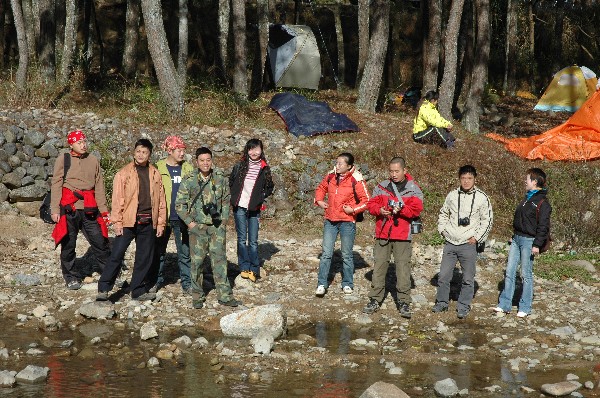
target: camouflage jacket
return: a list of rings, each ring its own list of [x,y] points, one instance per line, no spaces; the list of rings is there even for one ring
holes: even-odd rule
[[[180,218],[188,225],[194,222],[198,224],[213,225],[226,225],[229,217],[230,209],[230,193],[228,180],[221,169],[213,169],[209,180],[205,182],[197,168],[195,171],[184,176],[181,183],[177,194],[175,208]],[[214,218],[209,214],[204,211],[203,207],[212,203],[215,205],[218,212],[218,218]],[[219,218],[222,222],[218,223]]]

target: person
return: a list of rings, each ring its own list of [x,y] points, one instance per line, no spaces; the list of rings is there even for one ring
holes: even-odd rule
[[[517,268],[520,262],[523,291],[518,304],[517,317],[524,318],[531,313],[533,294],[533,269],[534,259],[540,252],[549,238],[550,218],[552,209],[547,197],[547,177],[543,170],[538,168],[529,168],[526,173],[525,183],[526,193],[524,198],[517,206],[514,214],[513,225],[514,232],[511,243],[507,261],[506,274],[504,288],[499,298],[499,305],[493,309],[497,312],[509,313],[512,308],[512,303],[515,286],[515,280]]]
[[[82,287],[83,271],[75,266],[77,234],[82,231],[90,246],[97,260],[100,272],[104,269],[110,255],[107,225],[109,220],[103,175],[98,158],[88,153],[86,135],[80,130],[68,132],[67,139],[70,151],[62,156],[58,156],[55,162],[51,186],[51,217],[56,224],[52,234],[56,245],[61,244],[61,252],[60,257],[62,274],[68,289],[77,290]]]
[[[412,301],[410,293],[411,287],[411,270],[412,240],[414,232],[412,228],[412,223],[417,221],[423,209],[423,194],[420,188],[408,172],[404,158],[396,156],[392,158],[389,164],[389,178],[379,183],[374,190],[372,196],[367,205],[370,213],[376,217],[374,251],[374,266],[369,297],[369,302],[363,309],[364,313],[371,314],[378,311],[385,295],[385,282],[391,256],[393,252],[396,269],[396,279],[397,307],[402,317],[411,319],[410,305]]]
[[[455,138],[450,132],[453,128],[452,123],[441,116],[437,109],[437,105],[439,97],[439,92],[431,90],[427,92],[419,107],[418,113],[414,120],[413,131],[413,141],[425,144],[438,144],[443,147],[448,148],[454,148]]]
[[[191,257],[191,271],[192,305],[195,309],[202,309],[206,298],[203,289],[203,265],[205,257],[209,255],[211,260],[213,275],[219,304],[232,307],[236,307],[243,304],[234,298],[227,276],[226,239],[226,225],[229,218],[229,199],[230,195],[229,186],[222,171],[213,168],[212,151],[206,147],[201,147],[196,150],[195,155],[197,169],[182,180],[176,199],[176,210],[179,216],[188,227],[190,239]]]
[[[136,141],[134,148],[133,161],[125,166],[116,173],[113,183],[112,206],[111,218],[113,223],[115,237],[110,259],[99,280],[98,287],[97,301],[108,301],[108,294],[112,289],[121,270],[123,259],[131,241],[135,239],[136,245],[135,257],[130,286],[130,291],[132,299],[140,301],[152,300],[156,299],[156,294],[149,291],[153,284],[148,278],[151,272],[156,238],[163,235],[166,222],[166,206],[164,189],[159,171],[149,162],[153,147],[152,143],[147,139],[143,138]]]
[[[253,138],[247,141],[241,161],[235,164],[229,177],[229,184],[231,195],[231,203],[234,213],[234,218],[237,235],[237,246],[238,264],[241,271],[241,277],[255,282],[260,276],[260,263],[258,255],[258,240],[259,222],[264,200],[272,194],[274,186],[269,165],[267,163],[264,153],[263,144],[260,139]]]
[[[167,223],[163,235],[156,240],[153,270],[158,272],[154,286],[150,291],[156,293],[164,284],[164,269],[168,242],[172,231],[175,238],[179,273],[181,286],[184,293],[191,294],[189,237],[187,226],[179,217],[175,209],[175,200],[182,178],[194,171],[194,166],[190,163],[185,161],[185,152],[186,146],[182,138],[176,135],[167,136],[162,147],[167,153],[167,157],[158,161],[156,167],[160,173],[165,191]]]
[[[342,289],[345,294],[352,294],[354,289],[353,278],[354,271],[353,248],[356,231],[356,221],[359,214],[365,211],[369,197],[363,177],[354,165],[354,156],[350,153],[345,152],[338,155],[334,169],[326,175],[316,189],[314,203],[325,210],[322,249],[319,267],[317,287],[315,295],[322,298],[328,289],[329,283],[328,277],[336,239],[340,234],[343,264],[342,277]]]
[[[436,313],[447,311],[449,304],[450,285],[457,262],[459,262],[462,269],[462,282],[457,307],[457,315],[459,319],[467,318],[475,291],[474,287],[478,252],[484,247],[485,241],[491,230],[493,222],[493,213],[491,203],[487,194],[476,186],[477,171],[472,165],[465,165],[460,167],[458,172],[460,187],[451,191],[446,197],[438,217],[438,231],[445,241],[438,279],[436,302],[431,311]]]

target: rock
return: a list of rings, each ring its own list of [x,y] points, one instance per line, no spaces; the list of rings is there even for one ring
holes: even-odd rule
[[[46,331],[49,332],[54,332],[60,329],[60,323],[57,321],[55,317],[49,315],[44,317],[43,317],[40,322],[41,328]]]
[[[18,383],[33,384],[41,383],[46,381],[48,374],[50,370],[48,367],[43,367],[32,365],[28,365],[25,369],[21,370],[18,374],[16,374],[15,378]]]
[[[26,351],[27,356],[28,355],[33,356],[40,356],[45,354],[45,351],[35,348],[31,348]]]
[[[12,387],[16,384],[16,380],[15,375],[18,373],[14,371],[2,370],[4,371],[0,371],[0,388],[5,387]]]
[[[35,148],[39,148],[45,141],[46,137],[43,133],[36,131],[28,131],[28,132],[24,134],[23,140],[23,144],[28,145]]]
[[[41,305],[37,307],[32,311],[32,315],[33,315],[38,318],[41,318],[47,315],[48,315],[47,307],[43,305]]]
[[[173,344],[177,345],[179,347],[184,348],[188,348],[192,345],[192,341],[191,338],[185,335],[173,340]]]
[[[387,382],[379,381],[373,384],[369,387],[361,394],[359,398],[411,398],[407,394],[395,385]]]
[[[580,341],[580,343],[590,345],[600,345],[600,336],[596,335],[590,335],[592,336],[587,336],[582,338]]]
[[[223,333],[226,336],[246,338],[252,338],[261,331],[268,331],[274,339],[280,337],[286,330],[286,315],[281,305],[275,304],[260,306],[250,309],[233,313],[222,317],[220,321],[220,326]]]
[[[17,208],[22,215],[25,215],[31,217],[39,217],[39,209],[42,203],[42,201],[36,201],[32,202],[18,202],[14,204],[15,208]]]
[[[391,368],[390,368],[388,372],[391,375],[401,375],[404,373],[402,368],[396,366]]]
[[[81,334],[90,339],[97,337],[103,338],[107,338],[114,334],[114,330],[112,326],[105,324],[94,322],[84,323],[80,325],[78,329]]]
[[[17,284],[28,286],[34,286],[41,285],[42,283],[40,277],[37,275],[33,275],[17,274],[13,276],[13,282]]]
[[[541,387],[541,391],[546,394],[554,396],[564,396],[570,394],[578,389],[583,385],[575,381],[565,381],[560,383],[548,384],[543,384]]]
[[[25,170],[20,171],[18,171],[22,169],[19,169],[14,171],[6,174],[2,177],[2,183],[11,189],[15,189],[21,187],[22,185],[22,180],[25,176]]]
[[[6,348],[1,348],[0,351],[0,359],[3,360],[7,360],[9,357],[8,349]]]
[[[587,271],[591,273],[595,273],[596,269],[594,265],[590,262],[586,260],[581,259],[579,260],[575,260],[570,262],[570,264],[576,267],[578,267]]]
[[[258,354],[269,354],[273,348],[274,342],[274,338],[271,331],[267,330],[260,330],[257,335],[252,338],[251,342],[254,348],[254,352]]]
[[[434,390],[437,396],[444,397],[452,397],[456,396],[459,392],[458,386],[454,380],[449,378],[443,380],[437,381],[434,385]]]
[[[557,328],[548,333],[562,337],[563,337],[575,334],[577,332],[575,328],[573,326],[569,325]]]
[[[109,319],[113,318],[116,314],[112,304],[109,302],[95,302],[89,302],[84,304],[79,308],[78,313],[83,316],[90,319]]]
[[[174,355],[173,351],[172,351],[169,349],[162,349],[155,353],[157,358],[164,360],[169,360],[173,359]]]
[[[140,337],[143,341],[148,340],[152,338],[158,337],[158,334],[155,327],[152,323],[144,323],[140,329]]]
[[[151,357],[147,362],[147,366],[148,368],[152,368],[159,367],[160,365],[160,360],[155,357]]]
[[[10,191],[4,184],[0,183],[0,202],[3,202],[7,200],[9,196],[10,192]]]
[[[38,183],[31,185],[26,186],[22,186],[22,182],[20,182],[18,187],[10,192],[9,197],[11,201],[16,202],[28,202],[41,201],[48,190],[47,186]],[[39,207],[40,202],[37,206]]]
[[[195,339],[192,346],[195,347],[200,348],[204,348],[208,346],[209,344],[208,340],[204,337],[203,338],[202,336]]]

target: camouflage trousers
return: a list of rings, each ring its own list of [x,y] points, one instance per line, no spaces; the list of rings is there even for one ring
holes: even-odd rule
[[[205,296],[202,288],[203,282],[203,277],[204,261],[207,255],[210,257],[217,296],[218,300],[227,301],[233,298],[232,289],[227,276],[226,240],[225,227],[223,224],[219,229],[213,225],[198,224],[189,230],[189,237],[191,260],[191,276],[192,298],[194,302],[201,302],[205,301]]]

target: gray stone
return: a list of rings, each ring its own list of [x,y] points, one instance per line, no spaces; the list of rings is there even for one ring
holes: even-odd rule
[[[209,343],[207,339],[205,337],[201,336],[201,337],[196,338],[193,343],[193,347],[201,348],[205,348],[208,347]]]
[[[5,130],[3,134],[7,143],[16,143],[17,139],[17,134],[22,130],[19,127],[11,125],[8,130]]]
[[[152,338],[158,337],[158,334],[155,327],[152,323],[144,323],[140,329],[140,338],[143,340],[148,340]]]
[[[25,369],[21,370],[15,377],[17,382],[19,383],[34,384],[38,383],[45,382],[48,376],[50,369],[47,367],[43,367],[32,365],[28,365]]]
[[[179,347],[184,348],[188,348],[192,345],[192,341],[191,338],[186,335],[185,335],[173,340],[173,344],[175,344]]]
[[[12,279],[14,283],[27,286],[35,286],[43,284],[39,275],[31,275],[19,273],[20,274],[15,274]]]
[[[557,328],[549,332],[551,334],[563,337],[563,336],[567,336],[575,334],[577,332],[575,328],[573,326],[569,325]]]
[[[0,202],[3,202],[7,200],[9,196],[10,191],[9,190],[4,184],[0,183]]]
[[[378,381],[373,384],[369,387],[361,394],[359,398],[411,398],[407,394],[394,384],[388,383],[382,381]]]
[[[17,215],[19,214],[18,210],[14,208],[6,201],[4,202],[0,202],[0,215]]]
[[[269,304],[233,313],[222,317],[220,321],[220,326],[222,331],[225,336],[248,338],[252,338],[260,331],[268,331],[275,340],[286,332],[286,315],[281,305],[275,304]]]
[[[254,352],[258,354],[269,354],[273,347],[274,343],[274,339],[270,331],[266,330],[262,330],[250,340],[254,348]]]
[[[452,397],[456,396],[459,392],[458,386],[454,380],[450,378],[446,378],[446,379],[438,381],[434,384],[434,390],[437,396],[444,397]]]
[[[0,351],[0,359],[5,360],[7,360],[9,357],[8,349],[6,348],[1,348]]]
[[[29,145],[23,145],[23,146],[20,153],[24,154],[27,159],[25,160],[29,161],[32,158],[34,157],[35,148]]]
[[[39,209],[42,203],[42,201],[36,201],[32,202],[18,202],[14,204],[14,207],[18,209],[21,214],[26,215],[32,217],[39,217]]]
[[[33,176],[27,175],[22,179],[21,183],[21,187],[24,187],[35,184],[35,180]]]
[[[27,170],[27,174],[31,176],[36,179],[46,180],[48,178],[48,174],[44,165],[41,165],[37,166],[30,166]]]
[[[0,161],[7,161],[9,156],[5,150],[1,149],[0,150]]]
[[[46,159],[51,158],[55,158],[58,156],[59,152],[54,145],[50,144],[51,143],[47,143],[42,146],[42,147],[37,149],[34,153],[35,156]]]
[[[30,163],[31,167],[40,166],[45,168],[46,170],[47,160],[41,157],[35,157],[35,156],[31,159]],[[47,171],[46,174],[47,176]]]
[[[15,143],[5,143],[3,147],[4,151],[6,152],[9,157],[17,153],[17,147]]]
[[[570,262],[571,265],[581,268],[591,273],[595,273],[596,271],[595,265],[586,260],[575,260]]]
[[[9,163],[5,160],[0,160],[0,170],[5,174],[10,173],[12,170],[12,168]]]
[[[0,146],[1,146],[6,142],[6,138],[3,136],[5,135],[0,133]]]
[[[541,391],[546,394],[554,396],[564,396],[570,394],[578,389],[582,386],[581,383],[574,381],[565,381],[560,383],[548,384],[543,384],[541,387]]]
[[[34,184],[27,186],[18,188],[11,190],[9,197],[12,202],[26,202],[41,201],[45,195],[48,191],[47,187],[41,184]]]
[[[21,187],[22,180],[25,176],[26,174],[25,170],[21,171],[18,169],[16,170],[8,173],[4,175],[2,179],[2,183],[8,187],[8,188],[13,189]]]
[[[40,356],[45,354],[45,351],[35,348],[31,348],[26,351],[27,356],[28,355],[33,356]]]
[[[16,384],[16,380],[15,377],[17,373],[16,371],[2,370],[4,371],[0,371],[0,388],[5,387],[12,387]]]
[[[20,166],[22,162],[21,158],[19,156],[13,155],[11,157],[10,155],[7,161],[12,168],[14,169]]]
[[[50,316],[46,316],[41,319],[40,324],[41,328],[47,332],[54,332],[59,330],[60,328],[60,324],[54,316],[48,315]]]
[[[91,322],[87,323],[83,323],[78,327],[78,331],[88,339],[93,339],[99,337],[104,339],[108,338],[114,334],[114,329],[107,324],[103,324],[98,322]]]
[[[108,319],[113,318],[116,314],[112,304],[109,302],[95,302],[84,303],[78,310],[79,314],[87,318],[94,319]]]
[[[35,148],[39,148],[44,142],[46,138],[46,135],[38,131],[32,130],[24,134],[23,142],[25,145],[29,145]]]
[[[160,362],[159,359],[153,356],[154,357],[149,358],[146,365],[149,368],[155,368],[160,366]]]

